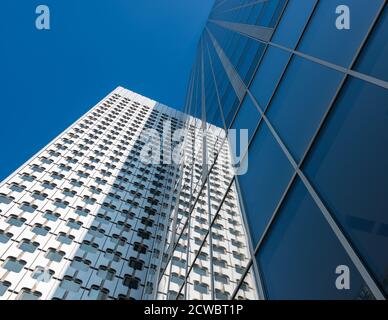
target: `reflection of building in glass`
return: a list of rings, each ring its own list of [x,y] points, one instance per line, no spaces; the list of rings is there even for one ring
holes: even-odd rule
[[[181,267],[167,269],[171,274],[171,286],[159,290],[160,298],[171,297],[177,289],[173,284],[194,268],[187,282],[187,298],[211,298],[210,288],[214,288],[215,298],[228,298],[236,286],[249,259],[236,193],[231,191],[217,212],[223,194],[231,180],[228,163],[228,150],[225,143],[215,168],[214,175],[201,190],[202,198],[198,202],[186,228],[184,219],[190,216],[189,209],[204,182],[202,150],[201,121],[122,88],[118,88],[2,183],[0,187],[0,253],[1,257],[0,280],[0,298],[5,299],[150,299],[157,297],[159,279],[164,272],[162,261],[180,259]],[[186,162],[176,163],[168,160],[168,152],[175,130],[188,127],[191,138],[184,144]],[[216,134],[222,130],[211,126],[207,132],[207,143],[218,149],[222,144],[222,140],[216,140]],[[163,142],[162,154],[164,163],[148,163],[148,155],[159,148],[159,142]],[[252,277],[241,297],[254,298],[255,282]],[[176,138],[172,143],[171,150],[182,150]],[[194,256],[205,239],[199,258],[195,263]],[[212,261],[216,261],[223,266],[209,267]],[[211,222],[215,229],[206,237]],[[175,240],[180,246],[172,254]],[[209,255],[209,243],[215,254]],[[214,159],[214,153],[208,157]]]
[[[189,140],[184,146],[186,156],[188,156],[181,171],[182,178],[177,185],[178,201],[173,214],[173,224],[168,234],[168,258],[163,263],[163,269],[158,298],[163,299],[212,299],[223,300],[230,299],[241,280],[250,258],[247,246],[246,233],[242,219],[237,193],[234,184],[234,178],[230,166],[231,162],[229,144],[225,137],[225,131],[215,127],[207,125],[206,135],[202,133],[202,122],[193,117],[188,130],[195,130],[193,143]],[[254,279],[252,274],[245,278],[243,285],[244,289],[237,296],[242,299],[257,299]],[[193,153],[193,148],[199,151]]]
[[[360,1],[356,0],[272,0],[264,1],[242,0],[216,0],[198,47],[196,62],[193,68],[187,98],[187,113],[222,128],[249,128],[249,172],[235,179],[247,225],[252,251],[249,265],[257,280],[259,297],[265,299],[384,299],[388,292],[386,283],[388,232],[388,198],[385,191],[388,187],[387,119],[388,83],[387,9],[385,0]],[[339,265],[349,266],[351,286],[349,290],[338,290],[334,283],[338,275],[334,272]],[[341,5],[349,6],[350,13],[350,30],[337,30],[336,25],[336,8]]]

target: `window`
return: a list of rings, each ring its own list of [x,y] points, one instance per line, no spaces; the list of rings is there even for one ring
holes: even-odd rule
[[[382,88],[351,77],[345,85],[329,118],[327,123],[307,159],[304,171],[330,210],[358,250],[373,271],[375,276],[388,294],[388,287],[384,285],[387,275],[388,257],[385,253],[385,249],[388,245],[388,199],[385,192],[388,188],[388,173],[387,169],[388,157],[387,147],[388,135],[387,117],[388,111],[388,91]]]
[[[27,188],[23,185],[19,185],[18,183],[14,182],[12,182],[9,187],[10,190],[14,192],[21,192]]]
[[[14,197],[5,195],[6,194],[0,193],[0,203],[9,204],[14,200]]]
[[[32,278],[38,281],[45,282],[49,282],[54,274],[55,272],[52,270],[41,266],[37,266],[33,272],[32,274]]]
[[[70,234],[66,234],[65,232],[59,232],[58,237],[57,235],[57,240],[62,243],[65,244],[70,245],[75,238],[74,236]]]
[[[136,270],[142,270],[144,265],[144,261],[143,260],[132,257],[131,258],[130,256],[129,263],[128,265]]]
[[[46,253],[45,257],[50,260],[56,262],[60,262],[65,255],[65,252],[61,251],[57,251],[57,250],[53,248],[49,248]]]
[[[213,257],[213,264],[216,266],[218,266],[222,268],[226,268],[227,264],[227,262],[225,260],[217,258],[218,257]]]
[[[16,258],[11,256],[11,257],[6,258],[6,259],[3,264],[2,267],[9,271],[17,273],[19,273],[23,268],[26,264],[27,262],[23,260],[19,260]]]
[[[6,243],[12,238],[13,234],[9,232],[3,231],[5,230],[0,230],[0,243]]]
[[[343,74],[313,62],[294,56],[289,65],[282,81],[269,107],[267,115],[271,123],[296,160],[300,160],[309,144],[311,139],[319,125],[343,77]],[[319,85],[310,79],[320,79]]]
[[[93,236],[99,238],[100,238],[104,237],[105,233],[105,230],[101,228],[99,228],[95,226],[91,226],[88,233]]]
[[[79,230],[83,224],[81,221],[76,221],[75,219],[71,218],[69,218],[66,224],[69,227],[76,230]]]
[[[22,288],[18,295],[16,299],[19,300],[39,300],[39,299],[42,295],[43,294],[37,291],[32,291],[31,289],[27,288]]]
[[[65,209],[69,204],[69,202],[62,199],[56,198],[53,203],[53,205],[59,208]]]
[[[90,210],[86,208],[83,208],[79,206],[78,205],[75,211],[75,213],[81,216],[87,216],[90,212]]]
[[[215,275],[215,281],[219,282],[226,285],[227,284],[229,283],[229,277],[226,275],[225,275],[215,272],[214,277]]]
[[[26,252],[32,253],[39,247],[39,243],[37,242],[32,242],[28,239],[22,239],[18,247],[22,250]]]
[[[138,229],[138,233],[137,231],[138,236],[144,239],[149,239],[151,236],[151,232],[143,230],[144,229]]]
[[[92,285],[88,295],[91,299],[100,300],[104,300],[108,299],[109,295],[109,290],[106,288],[100,288],[100,287],[96,285]]]
[[[208,292],[209,286],[207,284],[199,282],[200,281],[194,281],[194,290],[202,294],[207,294]]]
[[[208,269],[206,267],[202,266],[201,266],[198,264],[194,264],[193,269],[193,271],[199,275],[203,276],[207,276],[208,272]]]
[[[81,245],[80,248],[85,251],[91,253],[97,253],[99,246],[97,243],[94,243],[87,240],[84,240]]]
[[[127,242],[127,238],[122,236],[116,235],[118,234],[113,234],[111,240],[114,243],[120,246],[124,246]]]
[[[97,274],[100,278],[105,279],[111,281],[114,279],[116,272],[116,270],[112,268],[108,268],[107,266],[101,265],[98,270]]]
[[[186,261],[183,259],[181,259],[175,256],[173,256],[172,259],[172,264],[181,268],[184,268],[186,264]]]
[[[76,256],[71,263],[71,267],[72,267],[78,270],[85,272],[89,270],[91,265],[91,261],[81,257],[77,256]]]
[[[224,254],[226,253],[226,249],[224,247],[213,244],[213,252],[217,253]]]
[[[148,246],[140,243],[139,242],[135,242],[134,245],[134,250],[142,254],[145,254],[147,252]]]
[[[15,215],[11,214],[7,220],[7,224],[8,223],[13,226],[20,227],[26,222],[26,219],[21,217],[19,217]]]
[[[230,294],[228,292],[222,291],[219,289],[215,289],[215,299],[218,300],[229,300],[230,296]]]
[[[184,297],[182,293],[179,294],[179,298],[177,292],[173,290],[169,290],[167,295],[167,299],[170,300],[182,300]]]
[[[121,258],[122,254],[119,252],[109,248],[105,251],[104,257],[115,262],[119,262]]]
[[[137,277],[134,277],[130,275],[126,274],[123,281],[124,286],[126,286],[131,289],[138,289],[139,285],[141,280]]]
[[[37,205],[31,204],[27,202],[23,202],[20,206],[20,209],[24,211],[29,213],[33,213],[38,207]]]
[[[2,280],[4,281],[0,281],[0,296],[3,296],[11,285],[12,284],[8,281]]]
[[[173,272],[171,275],[171,281],[179,285],[180,286],[184,283],[185,277],[185,276],[177,274],[178,273]]]
[[[47,234],[51,229],[50,227],[44,226],[38,223],[37,223],[32,227],[31,231],[37,235],[46,236]]]
[[[254,244],[255,245],[259,240],[292,176],[293,170],[289,162],[269,130],[266,124],[262,123],[250,147],[248,160],[249,174],[238,176],[239,183],[243,198],[244,208],[247,216],[248,224]],[[231,228],[230,232],[235,235],[240,232],[235,228]]]
[[[311,12],[317,0],[305,0],[303,1],[290,1],[288,2],[284,13],[276,29],[276,31],[272,39],[273,42],[278,43],[290,48],[294,48],[301,34]]]
[[[257,259],[260,266],[267,293],[269,299],[359,299],[360,289],[366,286],[357,270],[321,212],[312,199],[300,180],[297,180],[279,213],[258,255]],[[335,272],[338,265],[345,265],[349,267],[352,278],[352,284],[349,290],[338,290],[334,284],[337,276]]]
[[[54,222],[57,221],[60,216],[60,214],[59,213],[55,213],[50,210],[46,210],[44,214],[43,213],[43,217],[47,219],[47,220],[54,221]]]
[[[241,261],[245,260],[245,255],[242,253],[235,251],[233,251],[233,257],[238,260],[242,260]]]
[[[326,0],[319,2],[300,44],[299,50],[310,55],[345,67],[349,66],[371,25],[383,0],[376,0],[370,1],[367,7],[363,1],[355,0]],[[338,5],[348,5],[351,9],[351,26],[350,30],[338,31],[335,25],[335,21],[328,23],[328,21],[332,21]]]
[[[375,29],[369,39],[366,46],[363,50],[360,57],[358,62],[355,68],[356,70],[369,75],[388,82],[388,65],[386,57],[388,56],[388,47],[386,44],[386,40],[388,37],[388,10],[385,8],[379,21]]]
[[[250,87],[250,91],[255,97],[260,107],[263,111],[267,105],[283,72],[290,57],[290,53],[274,47],[269,47],[262,61],[259,66],[254,79]],[[245,127],[254,129],[257,125],[258,115],[255,115],[252,111],[254,107],[257,114],[258,112],[254,105],[250,113],[247,111],[247,121],[252,118],[257,120],[251,123],[253,124]]]
[[[64,277],[60,285],[61,288],[68,291],[75,292],[75,293],[78,292],[81,287],[82,283],[82,280],[68,276],[64,276]]]

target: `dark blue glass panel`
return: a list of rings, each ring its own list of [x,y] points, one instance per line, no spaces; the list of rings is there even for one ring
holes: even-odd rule
[[[273,28],[284,5],[286,1],[284,0],[270,0],[265,2],[265,5],[263,11],[258,20],[258,25]]]
[[[289,1],[277,28],[272,40],[274,42],[293,49],[296,45],[311,12],[317,0],[304,0],[302,1]]]
[[[252,40],[248,42],[246,47],[241,56],[238,64],[236,69],[240,77],[244,81],[247,86],[252,77],[252,73],[253,73],[258,62],[263,53],[264,44],[256,41]]]
[[[313,56],[345,67],[349,66],[369,29],[383,0],[376,0],[368,1],[367,6],[365,0],[327,0],[320,1],[304,35],[298,50]],[[340,15],[336,14],[336,8],[340,5],[345,5],[349,7],[350,11],[350,30],[338,30],[336,26],[336,19]]]
[[[236,95],[235,91],[231,85],[229,85],[227,90],[226,93],[221,101],[222,101],[223,107],[223,113],[225,117],[226,126],[229,127],[231,123],[233,117],[235,113],[240,102]]]
[[[291,178],[293,170],[289,162],[280,147],[275,140],[265,123],[262,123],[249,149],[248,168],[247,174],[238,177],[240,187],[244,201],[244,206],[248,221],[250,232],[255,245],[259,240]]]
[[[268,117],[295,158],[298,162],[304,153],[338,87],[340,82],[343,77],[343,74],[313,62],[298,57],[294,57],[288,68],[284,77],[269,107]]]
[[[306,162],[305,172],[325,202],[336,217],[356,247],[382,284],[388,293],[387,281],[388,277],[388,199],[387,195],[388,185],[388,172],[387,168],[388,160],[388,91],[384,89],[357,79],[349,79],[331,114],[328,123],[321,134]]]
[[[360,275],[319,209],[301,182],[297,180],[281,209],[259,251],[257,258],[262,274],[268,299],[349,299],[370,298],[371,296]],[[339,264],[348,266],[350,273],[350,290],[338,290],[335,284],[338,276],[335,272]]]
[[[273,47],[269,47],[257,71],[254,79],[250,87],[250,90],[257,100],[262,110],[268,105],[269,100],[273,93],[281,75],[289,59],[290,55],[289,53],[283,50]]]
[[[388,82],[388,40],[388,7],[386,7],[375,29],[370,37],[366,46],[362,53],[358,63],[355,69],[358,71]]]
[[[232,128],[239,129],[248,129],[248,136],[250,140],[257,126],[260,118],[260,114],[258,110],[254,104],[253,105],[252,99],[247,95],[244,100],[242,105],[239,110],[232,126]]]

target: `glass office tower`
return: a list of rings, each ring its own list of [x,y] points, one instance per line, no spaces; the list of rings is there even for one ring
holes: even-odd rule
[[[216,0],[200,40],[187,94],[186,112],[220,128],[249,128],[249,149],[242,162],[249,160],[248,174],[234,177],[229,190],[236,189],[240,198],[249,239],[250,260],[230,298],[237,298],[244,288],[244,274],[254,274],[260,299],[384,299],[388,293],[388,198],[386,192],[388,188],[388,121],[388,9],[384,0],[262,0]],[[349,28],[337,27],[346,20]],[[209,178],[213,173],[209,167]]]

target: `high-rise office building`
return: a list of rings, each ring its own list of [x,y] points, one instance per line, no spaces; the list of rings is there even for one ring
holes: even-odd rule
[[[388,257],[386,248],[388,239],[388,198],[385,192],[388,188],[387,152],[388,130],[387,122],[388,80],[387,46],[388,10],[385,0],[269,0],[265,1],[243,0],[216,0],[198,47],[196,62],[192,71],[187,98],[186,112],[220,128],[249,128],[249,173],[234,178],[247,228],[251,258],[244,271],[253,273],[257,282],[259,298],[266,299],[385,299],[388,293]],[[236,298],[240,290],[236,290],[231,298]]]
[[[228,298],[239,279],[245,263],[249,261],[246,238],[235,191],[230,191],[222,208],[218,208],[231,178],[227,140],[220,138],[223,130],[127,90],[119,87],[3,182],[0,187],[0,298],[5,299],[170,299],[181,295],[179,284],[184,283],[186,297],[193,299],[215,298]],[[203,149],[204,138],[216,150],[221,150],[215,161],[216,152],[206,154],[210,161],[203,159]],[[241,297],[254,299],[256,293],[253,277]],[[214,176],[209,182],[203,174],[205,167],[212,162]],[[211,240],[206,240],[209,223],[218,231],[211,232]],[[219,267],[209,267],[210,259],[218,259]],[[186,278],[187,271],[192,268],[196,277]],[[197,251],[201,251],[199,258],[195,260]],[[191,209],[198,194],[200,198]],[[215,254],[208,253],[210,245]]]

